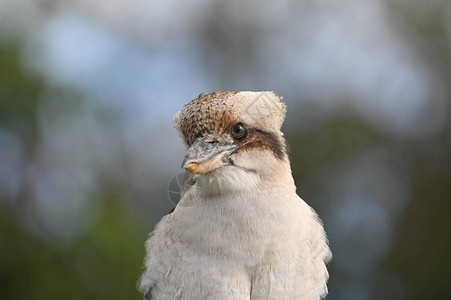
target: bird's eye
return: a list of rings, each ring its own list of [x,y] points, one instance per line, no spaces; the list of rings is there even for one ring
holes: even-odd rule
[[[247,132],[243,124],[241,123],[237,123],[232,127],[231,134],[234,139],[241,139],[245,137]]]

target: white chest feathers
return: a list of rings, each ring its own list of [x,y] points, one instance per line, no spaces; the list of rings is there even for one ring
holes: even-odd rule
[[[175,210],[160,221],[146,243],[147,256],[145,263],[145,271],[141,279],[141,288],[147,299],[318,299],[328,294],[326,284],[328,277],[326,265],[331,256],[322,225],[315,212],[301,199],[296,195],[294,187],[279,187],[261,182],[257,178],[236,169],[231,169],[213,177],[204,176],[185,193]],[[243,180],[243,176],[252,189],[248,189],[245,185],[234,191],[227,191],[227,185],[239,186],[239,182]],[[219,194],[215,192],[214,184],[220,184],[223,188]]]

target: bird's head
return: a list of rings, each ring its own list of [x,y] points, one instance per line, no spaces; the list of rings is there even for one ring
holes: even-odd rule
[[[174,118],[174,125],[189,148],[182,166],[191,173],[209,177],[214,177],[235,174],[239,181],[239,174],[250,173],[255,175],[261,180],[268,181],[287,180],[292,184],[291,173],[285,142],[281,129],[286,110],[285,104],[273,92],[216,92],[208,94],[202,94],[197,98],[186,104]]]

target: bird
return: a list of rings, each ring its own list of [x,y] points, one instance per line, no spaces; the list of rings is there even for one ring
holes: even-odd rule
[[[332,256],[322,222],[315,211],[297,195],[285,139],[281,129],[286,113],[286,104],[274,92],[234,91],[220,91],[200,95],[183,106],[173,119],[173,123],[188,150],[182,164],[185,174],[180,200],[175,209],[159,221],[146,242],[146,256],[144,262],[144,270],[139,282],[139,288],[146,300],[175,299],[230,299],[245,300],[268,299],[323,299],[327,294],[328,269],[327,265]]]

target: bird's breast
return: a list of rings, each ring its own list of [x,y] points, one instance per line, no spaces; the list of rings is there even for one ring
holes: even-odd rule
[[[296,194],[291,192],[276,191],[272,193],[268,192],[260,195],[249,195],[243,194],[233,195],[224,195],[216,197],[199,199],[194,205],[178,207],[171,216],[170,221],[174,227],[173,232],[178,234],[177,240],[194,248],[198,252],[238,260],[268,263],[275,260],[280,256],[288,255],[290,251],[296,251],[309,232],[310,222],[315,222],[310,209]]]

